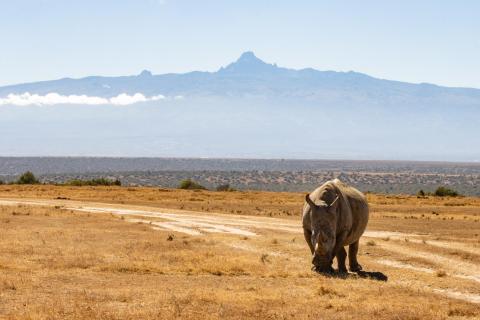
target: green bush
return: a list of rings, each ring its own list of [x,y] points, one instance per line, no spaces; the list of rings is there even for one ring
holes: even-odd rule
[[[4,183],[4,181],[2,180],[0,180],[0,185],[3,185]]]
[[[452,189],[447,188],[442,186],[441,186],[437,188],[434,193],[435,196],[449,196],[454,197],[459,196],[458,192]]]
[[[203,186],[195,182],[190,179],[186,179],[188,180],[182,180],[178,188],[180,189],[195,190],[203,190],[207,189]]]
[[[80,179],[76,179],[70,180],[65,183],[65,185],[74,186],[121,186],[121,181],[117,179],[113,180],[104,178],[95,178],[97,179],[84,180]]]
[[[24,173],[23,173],[15,183],[18,184],[37,184],[41,183],[39,181],[32,172],[28,171]]]
[[[221,184],[223,185],[218,185],[216,189],[218,191],[235,191],[235,189],[234,189],[228,184]]]
[[[417,196],[420,197],[425,197],[426,194],[425,193],[423,190],[424,189],[422,189],[418,191]]]

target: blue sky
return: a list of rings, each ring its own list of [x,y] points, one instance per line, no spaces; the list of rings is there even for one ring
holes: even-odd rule
[[[235,60],[243,51],[252,50],[263,60],[292,68],[314,67],[321,70],[358,71],[382,78],[413,82],[428,82],[451,86],[464,86],[480,88],[480,1],[416,0],[387,1],[375,0],[284,1],[168,0],[6,0],[0,2],[0,85],[69,77],[80,77],[90,75],[116,75],[137,74],[143,69],[150,69],[153,73],[182,72],[197,70],[213,71]]]

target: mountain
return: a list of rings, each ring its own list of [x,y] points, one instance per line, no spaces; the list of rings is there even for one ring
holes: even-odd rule
[[[379,79],[357,72],[318,71],[310,68],[298,70],[285,68],[262,61],[251,52],[244,52],[238,60],[214,72],[200,72],[154,75],[146,69],[136,76],[108,77],[94,76],[78,79],[70,78],[0,87],[0,142],[0,155],[70,155],[218,157],[392,159],[476,161],[480,159],[480,148],[476,148],[480,134],[480,90],[471,88],[451,88],[428,84],[416,84]],[[1,100],[10,94],[19,95],[26,92],[43,96],[53,93],[61,96],[82,95],[93,97],[88,104],[103,104],[86,108],[82,99],[71,101],[57,96],[55,103],[48,102],[40,108],[19,102],[17,107],[9,100]],[[138,92],[144,96],[133,100],[131,96]],[[114,105],[120,94],[126,99]]]
[[[108,77],[94,76],[78,79],[65,78],[58,80],[38,82],[0,87],[0,97],[13,93],[19,94],[27,92],[34,94],[45,94],[53,92],[64,95],[69,95],[73,94],[106,97],[113,97],[122,93],[133,94],[139,92],[145,95],[190,96],[249,96],[253,95],[264,96],[302,97],[310,99],[324,99],[326,95],[340,95],[359,100],[367,99],[376,102],[382,99],[418,102],[418,99],[439,100],[456,99],[456,103],[467,104],[478,104],[480,97],[480,89],[458,88],[449,88],[428,84],[413,84],[401,82],[377,79],[361,73],[350,72],[319,71],[312,69],[293,70],[266,63],[255,56],[253,52],[244,52],[237,61],[221,68],[216,72],[193,72],[182,74],[172,74],[154,75],[146,69],[136,76]]]

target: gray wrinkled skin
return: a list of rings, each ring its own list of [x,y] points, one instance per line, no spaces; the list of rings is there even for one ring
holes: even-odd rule
[[[332,263],[336,256],[339,272],[348,272],[345,263],[347,253],[344,247],[349,245],[349,267],[352,272],[360,271],[362,268],[357,260],[358,245],[359,240],[366,228],[369,216],[368,205],[364,195],[356,189],[348,186],[336,179],[325,183],[311,193],[306,195],[302,219],[305,239],[311,251],[314,268],[321,272],[333,272]]]

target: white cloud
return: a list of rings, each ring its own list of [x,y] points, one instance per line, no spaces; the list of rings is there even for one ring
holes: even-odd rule
[[[67,96],[56,93],[49,93],[45,95],[31,94],[27,92],[22,94],[10,94],[3,98],[0,97],[0,105],[7,105],[24,106],[35,105],[39,106],[46,105],[69,104],[98,105],[129,105],[141,102],[156,101],[166,99],[166,97],[162,95],[158,95],[150,97],[147,97],[141,93],[137,93],[133,95],[122,93],[115,97],[107,98],[83,95],[69,95]]]
[[[155,101],[162,100],[166,98],[165,96],[161,95],[155,95],[157,96],[152,96],[150,99],[150,100]]]
[[[147,99],[143,94],[137,93],[132,96],[131,96],[127,94],[123,93],[115,97],[110,98],[110,102],[115,105],[128,105],[140,102],[145,102],[148,100]]]

